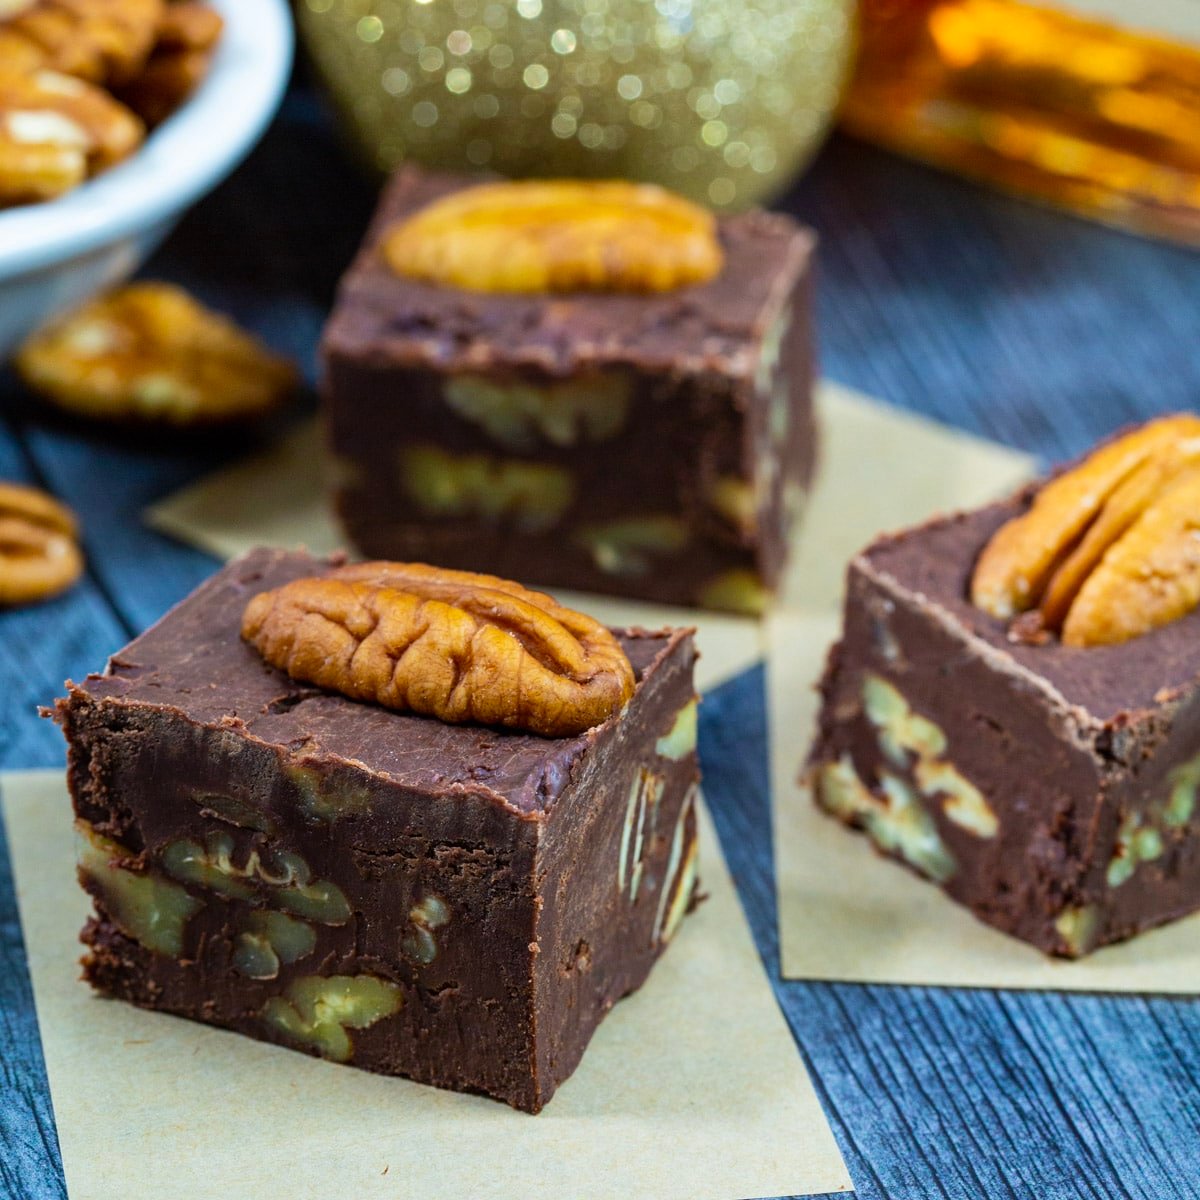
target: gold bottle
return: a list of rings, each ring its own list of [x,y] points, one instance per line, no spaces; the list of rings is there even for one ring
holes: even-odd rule
[[[843,129],[887,147],[1000,187],[1130,230],[1200,245],[1200,0],[1073,0],[1072,9],[1007,0],[863,0],[860,56],[856,76],[842,109]]]

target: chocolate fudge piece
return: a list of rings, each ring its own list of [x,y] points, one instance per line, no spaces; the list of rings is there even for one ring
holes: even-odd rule
[[[554,739],[405,715],[295,683],[238,637],[243,608],[253,595],[300,577],[326,575],[332,564],[301,554],[259,549],[232,563],[57,704],[69,746],[69,782],[81,833],[80,878],[96,905],[84,932],[86,979],[109,995],[383,1073],[492,1096],[534,1113],[575,1069],[598,1023],[616,1001],[641,986],[691,901],[696,875],[694,648],[689,630],[617,632],[637,676],[634,696],[615,717],[579,736]]]
[[[360,254],[345,278],[323,341],[323,406],[336,480],[335,505],[350,538],[367,556],[428,561],[551,585],[735,610],[759,611],[781,575],[791,526],[812,472],[815,442],[812,406],[811,276],[814,236],[785,216],[754,212],[719,220],[724,269],[710,282],[660,294],[483,294],[399,277],[385,262],[379,248],[390,226],[476,180],[404,168],[389,186]]]
[[[943,519],[878,541],[850,563],[843,640],[832,650],[822,688],[824,705],[812,760],[816,799],[828,812],[865,831],[879,849],[933,880],[979,918],[1054,955],[1077,956],[1200,908],[1200,830],[1195,803],[1200,774],[1200,611],[1122,644],[1076,648],[1051,637],[1012,641],[1007,624],[981,611],[968,600],[972,570],[984,546],[1005,521],[1029,508],[1032,490],[992,507]]]

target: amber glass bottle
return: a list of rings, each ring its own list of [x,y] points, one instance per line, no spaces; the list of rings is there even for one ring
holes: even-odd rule
[[[863,0],[859,65],[843,108],[842,123],[853,134],[1006,189],[1135,231],[1200,244],[1200,0],[1076,0],[1071,8],[1006,0]]]

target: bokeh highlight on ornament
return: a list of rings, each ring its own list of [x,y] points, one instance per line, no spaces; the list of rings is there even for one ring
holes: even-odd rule
[[[446,169],[488,170],[514,176],[620,177],[657,182],[719,209],[743,208],[777,193],[819,147],[838,101],[854,41],[854,0],[297,0],[299,22],[311,54],[358,148],[382,172],[407,159]]]

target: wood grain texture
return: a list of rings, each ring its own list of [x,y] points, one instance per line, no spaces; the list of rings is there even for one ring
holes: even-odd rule
[[[923,413],[1053,458],[1075,453],[1115,426],[1168,409],[1195,407],[1200,391],[1196,328],[1200,302],[1200,255],[1139,241],[998,196],[838,137],[783,205],[821,230],[820,331],[824,368],[831,377]],[[952,991],[787,982],[776,987],[863,1198],[1050,1200],[1200,1197],[1200,1001]],[[213,560],[144,529],[137,517],[143,505],[254,447],[246,434],[169,441],[137,440],[49,418],[9,378],[0,374],[0,475],[48,485],[81,512],[90,568],[83,585],[50,606],[0,614],[0,768],[61,763],[61,737],[33,708],[58,694],[63,677],[89,671],[213,570]],[[301,83],[262,147],[232,179],[193,211],[145,274],[180,281],[302,361],[311,376],[316,335],[371,204],[371,187],[347,168],[325,113]],[[778,977],[762,675],[755,670],[708,697],[701,714],[706,789],[739,890],[769,971]],[[63,1186],[6,857],[0,853],[0,1196],[60,1197]]]
[[[0,1195],[9,1200],[61,1200],[66,1194],[51,1102],[18,915],[5,832],[0,821]]]
[[[1200,310],[1200,253],[1134,238],[994,193],[839,136],[782,205],[814,224],[820,233],[820,342],[824,373],[883,399],[1052,459],[1074,455],[1117,426],[1166,411],[1196,408],[1200,395],[1197,314]]]

